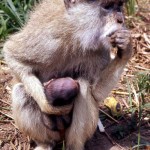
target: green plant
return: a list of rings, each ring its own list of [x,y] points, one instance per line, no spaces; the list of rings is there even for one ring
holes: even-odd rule
[[[130,16],[135,15],[136,9],[136,7],[135,7],[137,3],[137,1],[135,0],[128,0],[126,4],[127,14]]]
[[[19,30],[23,25],[28,18],[28,13],[31,8],[40,0],[1,0],[0,7],[0,40],[5,40],[7,38],[8,34],[10,34],[14,32]]]
[[[147,72],[143,73],[141,73],[137,74],[137,81],[136,81],[138,85],[139,89],[139,91],[141,94],[146,93],[150,93],[150,74]]]
[[[136,113],[138,117],[138,136],[137,147],[136,145],[137,150],[139,150],[141,146],[141,126],[143,119],[144,116],[150,117],[147,115],[149,115],[150,105],[149,101],[150,97],[150,74],[147,72],[142,72],[144,73],[139,73],[135,75],[135,77],[132,82],[127,81],[128,85],[128,90],[130,94],[129,99],[129,105],[130,107],[128,111],[134,113]]]

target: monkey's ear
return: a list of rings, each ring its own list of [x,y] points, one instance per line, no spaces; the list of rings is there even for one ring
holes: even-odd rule
[[[71,7],[75,4],[77,0],[64,0],[65,5],[67,9]]]

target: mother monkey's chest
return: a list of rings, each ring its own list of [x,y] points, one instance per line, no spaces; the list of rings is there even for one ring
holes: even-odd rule
[[[94,79],[97,75],[99,76],[102,70],[103,71],[105,69],[110,62],[110,55],[107,51],[107,55],[106,56],[106,52],[96,51],[94,52],[93,52],[83,56],[81,54],[77,56],[67,57],[64,60],[63,56],[62,59],[56,59],[58,60],[54,63],[52,63],[52,65],[45,68],[43,67],[40,71],[36,71],[36,75],[44,82],[49,80],[53,78],[70,77],[74,79],[81,78],[79,77],[86,79],[90,81],[90,82],[94,80]]]

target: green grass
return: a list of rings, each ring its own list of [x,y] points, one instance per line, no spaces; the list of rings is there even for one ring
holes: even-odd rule
[[[29,13],[28,13],[31,9],[39,0],[1,0],[0,5],[0,41],[2,41],[6,39],[8,35],[17,31],[21,28],[28,18]]]
[[[41,0],[1,0],[0,5],[0,41],[1,41],[5,40],[8,36],[10,34],[15,32],[19,30],[28,19],[29,13],[28,13],[36,3],[40,1]],[[135,4],[136,4],[135,0],[129,0],[127,3],[126,7],[127,9],[128,15],[131,15],[135,13]]]
[[[122,120],[120,124],[116,124],[116,125],[111,127],[111,132],[112,136],[119,140],[124,138],[128,136],[130,136],[130,134],[137,131],[137,139],[133,142],[136,144],[133,148],[131,145],[131,149],[134,150],[139,150],[143,148],[145,146],[150,144],[146,139],[145,141],[141,135],[141,134],[143,131],[143,126],[145,126],[146,122],[145,118],[150,119],[150,114],[149,116],[150,108],[150,73],[148,72],[139,72],[135,74],[133,78],[127,78],[126,81],[127,89],[129,94],[127,104],[129,107],[130,108],[126,107],[125,106],[123,115],[120,119],[120,121],[122,117],[126,120],[124,121]]]
[[[128,0],[126,4],[127,15],[128,14],[130,16],[135,15],[136,11],[137,0]]]
[[[141,124],[143,120],[144,115],[145,116],[149,118],[150,104],[150,100],[149,102],[150,96],[150,74],[147,72],[140,73],[136,74],[134,80],[131,82],[128,81],[127,84],[129,95],[129,102],[128,102],[130,107],[128,111],[129,112],[133,114],[136,113],[138,116],[138,125],[137,123],[138,129],[138,134],[137,145],[132,149],[137,148],[135,149],[139,150],[142,145],[141,144]],[[138,102],[139,102],[138,104],[134,102],[136,98],[137,98]],[[134,92],[132,87],[132,86],[134,86]]]

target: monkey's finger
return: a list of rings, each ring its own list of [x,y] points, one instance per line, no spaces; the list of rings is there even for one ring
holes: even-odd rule
[[[130,31],[129,30],[121,29],[119,30],[118,30],[112,34],[111,33],[111,37],[113,36],[117,36],[115,35],[121,33],[126,34],[130,34]]]
[[[130,38],[132,36],[129,34],[123,33],[119,33],[115,36],[117,37],[124,38]]]
[[[113,43],[115,43],[115,38],[110,38],[110,42]]]
[[[110,43],[111,43],[114,48],[116,44],[116,35],[112,35],[110,38]]]
[[[110,40],[110,42],[112,45],[112,47],[116,47],[116,45],[115,38],[114,40]]]
[[[117,46],[121,48],[122,47],[123,49],[124,45],[125,44],[118,44]]]
[[[130,30],[122,29],[118,30],[114,33],[130,33]]]
[[[125,39],[130,39],[131,36],[127,34],[124,34],[121,33],[117,34],[116,38]]]
[[[116,44],[115,38],[110,38],[110,42],[112,45],[113,48],[114,46],[115,48]]]
[[[116,37],[124,38],[131,37],[131,33],[129,32],[117,32],[116,35]]]
[[[131,41],[129,39],[117,38],[115,40],[117,44],[127,44]]]
[[[123,44],[118,44],[117,47],[122,50],[125,50],[126,48],[127,47]]]
[[[117,35],[116,34],[117,33],[112,34],[110,37],[111,39],[115,39]]]
[[[68,114],[70,113],[73,107],[73,103],[70,104],[66,106],[54,107],[50,105],[46,100],[45,103],[44,101],[41,107],[40,107],[42,112],[46,113],[47,114],[63,115]]]

